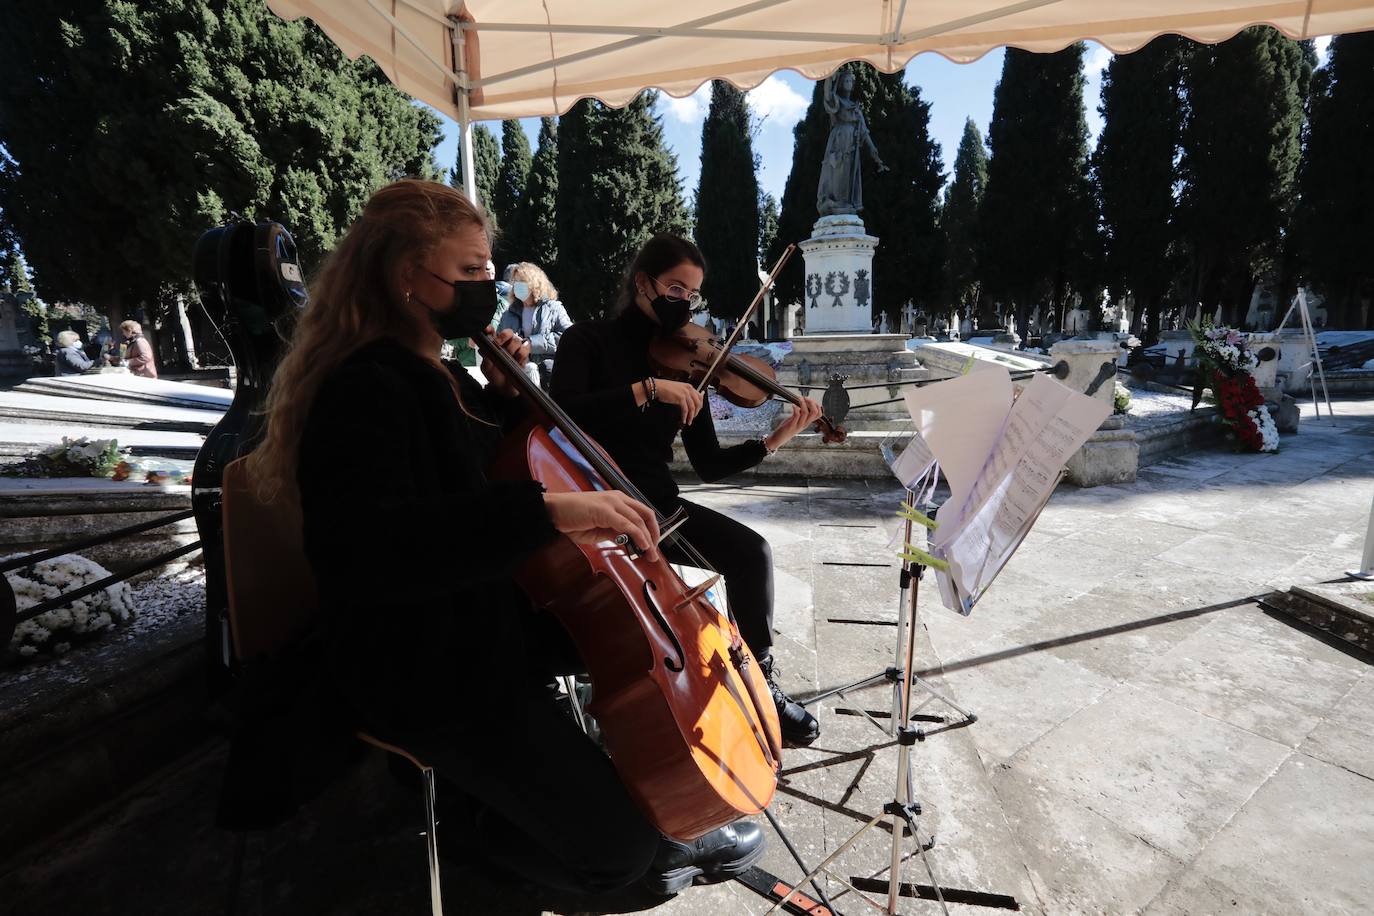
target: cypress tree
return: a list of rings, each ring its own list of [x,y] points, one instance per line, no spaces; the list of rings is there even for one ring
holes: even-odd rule
[[[1366,305],[1374,295],[1374,173],[1374,123],[1374,32],[1335,35],[1329,48],[1327,64],[1315,75],[1310,108],[1310,128],[1301,180],[1302,199],[1299,208],[1299,225],[1309,277],[1325,296],[1329,323],[1338,327],[1367,327]]]
[[[531,153],[527,136],[517,119],[502,121],[502,158],[490,206],[495,220],[502,228],[495,241],[493,254],[496,262],[502,265],[527,258],[528,242],[526,229],[519,217],[520,204],[524,193],[531,164]]]
[[[1053,54],[1035,54],[1010,47],[1006,52],[1001,78],[995,90],[993,114],[989,130],[990,157],[987,184],[980,213],[980,261],[986,290],[982,300],[985,317],[994,298],[1014,307],[1018,328],[1025,330],[1032,305],[1048,302],[1061,322],[1070,292],[1076,289],[1086,300],[1093,297],[1087,283],[1094,253],[1096,223],[1088,169],[1087,129],[1083,105],[1083,45],[1078,43]]]
[[[578,316],[611,314],[622,275],[639,247],[657,232],[688,233],[675,156],[664,146],[661,122],[652,110],[658,93],[645,92],[623,108],[613,109],[591,99],[580,100],[559,120],[558,183],[556,214],[560,288],[565,302]]]
[[[8,258],[2,285],[10,292],[33,292],[33,286],[30,280],[27,266],[23,254],[19,249],[15,248],[10,251]]]
[[[812,99],[804,116],[793,128],[794,146],[791,169],[785,184],[776,233],[764,259],[770,265],[776,261],[788,244],[796,244],[810,237],[818,214],[816,200],[821,165],[829,130],[829,120],[823,106],[823,81],[816,81]],[[805,275],[804,260],[800,252],[795,252],[779,276],[774,287],[776,301],[785,305],[803,302]]]
[[[483,124],[477,124],[472,127],[475,184],[476,182],[478,201],[486,209],[498,227],[500,223],[493,209],[494,195],[501,166],[501,151],[494,134]],[[450,174],[450,183],[452,187],[463,188],[462,161],[462,138],[460,134],[455,159],[455,165]]]
[[[973,315],[977,309],[980,289],[977,254],[978,214],[987,181],[988,161],[981,132],[971,118],[967,118],[956,156],[952,181],[945,191],[941,222],[946,238],[946,287],[950,300],[954,302],[961,317]]]
[[[866,154],[862,157],[863,217],[867,231],[880,238],[873,265],[873,315],[885,310],[894,328],[899,311],[907,301],[930,305],[938,297],[942,280],[943,234],[938,227],[938,195],[944,179],[939,145],[929,136],[929,104],[922,100],[919,89],[905,84],[902,73],[881,74],[866,63],[844,65],[855,74],[854,97],[859,101],[874,142],[890,171],[880,172]],[[817,216],[816,194],[830,123],[822,103],[823,83],[817,82],[807,114],[794,128],[793,166],[785,187],[777,234],[765,261],[773,261],[787,245],[809,238]],[[778,281],[778,302],[794,303],[802,300],[804,272],[802,256],[794,255]]]
[[[1268,26],[1252,27],[1217,45],[1196,47],[1183,76],[1188,103],[1182,136],[1182,190],[1179,219],[1189,258],[1188,304],[1201,303],[1203,313],[1210,315],[1219,304],[1228,323],[1236,323],[1246,312],[1255,280],[1279,267],[1282,240],[1294,207],[1305,96],[1311,76],[1310,61],[1302,47]]]
[[[702,128],[701,170],[695,209],[695,238],[709,266],[701,291],[713,315],[721,317],[739,317],[752,298],[758,284],[758,190],[752,146],[749,133],[749,110],[743,93],[725,81],[713,81],[711,106]]]
[[[1147,343],[1158,338],[1161,308],[1175,272],[1175,162],[1183,124],[1182,75],[1191,43],[1177,36],[1164,35],[1132,54],[1114,56],[1103,74],[1100,112],[1105,122],[1093,159],[1095,179],[1101,201],[1106,237],[1106,269],[1113,300],[1129,292],[1135,299],[1133,331],[1139,332],[1141,314],[1149,313]]]
[[[900,327],[900,310],[909,300],[919,307],[932,307],[940,297],[943,283],[944,236],[939,226],[939,195],[945,180],[941,147],[929,134],[929,103],[922,99],[919,88],[905,84],[903,72],[883,75],[867,64],[856,65],[855,91],[859,92],[870,133],[889,170],[880,173],[870,159],[863,157],[863,217],[868,233],[880,238],[873,262],[873,316],[886,312],[890,328]]]
[[[558,260],[556,211],[559,182],[558,175],[558,141],[557,124],[553,118],[544,116],[541,120],[537,151],[533,157],[519,211],[520,231],[526,241],[527,259],[549,271],[553,270]]]
[[[765,269],[771,269],[771,263],[767,259],[778,231],[779,212],[776,198],[770,193],[762,192],[759,201],[758,222],[759,230],[759,259],[764,262]]]
[[[0,5],[0,147],[0,204],[47,295],[55,299],[91,302],[117,321],[139,300],[161,305],[163,291],[189,285],[194,241],[201,232],[226,220],[230,208],[250,218],[273,217],[290,227],[308,271],[356,216],[368,194],[386,181],[405,174],[439,176],[431,151],[440,137],[438,118],[394,88],[369,59],[350,61],[309,21],[285,22],[256,0],[180,0],[174,3],[134,4],[113,0],[75,0],[65,4],[18,0]],[[71,244],[74,226],[100,244]]]

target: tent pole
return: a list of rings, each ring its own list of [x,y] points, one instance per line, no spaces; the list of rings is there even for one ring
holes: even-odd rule
[[[464,32],[456,23],[450,23],[450,32],[453,45],[457,79],[454,90],[459,112],[461,168],[463,189],[472,203],[479,203],[476,190],[472,130],[469,101],[468,75],[466,71]]]

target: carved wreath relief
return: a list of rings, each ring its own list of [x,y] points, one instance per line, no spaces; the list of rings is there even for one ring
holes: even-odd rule
[[[826,293],[834,297],[831,307],[843,307],[842,297],[850,291],[850,282],[848,274],[843,271],[831,271],[826,275],[825,289]]]

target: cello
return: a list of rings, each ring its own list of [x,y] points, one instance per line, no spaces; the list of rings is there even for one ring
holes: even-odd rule
[[[515,579],[536,606],[555,616],[568,632],[591,676],[594,695],[586,710],[598,721],[610,757],[629,793],[661,833],[687,841],[768,807],[775,790],[781,755],[781,736],[776,711],[761,672],[730,617],[722,615],[706,596],[716,578],[691,588],[664,558],[649,562],[639,546],[609,542],[581,546],[562,536],[529,556],[516,570]],[[506,436],[487,473],[495,479],[534,479],[552,493],[616,488],[652,507],[609,457],[491,338],[482,333],[472,339],[480,353],[503,371],[532,407],[533,419]],[[673,532],[682,519],[658,517],[665,542],[686,544]]]
[[[772,397],[776,397],[796,407],[800,405],[802,398],[779,384],[771,365],[755,357],[730,352],[734,343],[794,250],[796,245],[788,245],[726,342],[719,341],[706,329],[690,322],[670,333],[656,335],[650,342],[648,357],[657,375],[666,379],[693,384],[700,392],[709,384],[729,402],[743,408],[756,408]],[[814,425],[826,444],[844,442],[847,436],[846,431],[823,414]]]

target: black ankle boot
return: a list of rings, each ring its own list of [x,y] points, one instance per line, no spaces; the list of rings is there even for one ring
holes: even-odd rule
[[[807,709],[791,699],[775,681],[775,676],[779,673],[771,654],[757,659],[776,706],[784,742],[794,746],[807,746],[819,737],[820,729],[818,721]]]
[[[764,851],[764,839],[761,829],[755,824],[741,821],[715,830],[687,844],[663,837],[659,850],[643,880],[647,889],[662,895],[673,895],[694,883],[709,884],[732,879],[752,866],[761,858]]]

